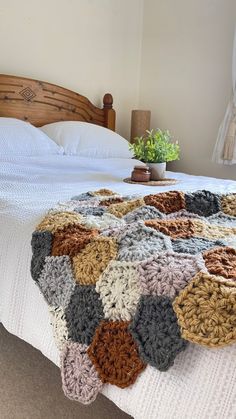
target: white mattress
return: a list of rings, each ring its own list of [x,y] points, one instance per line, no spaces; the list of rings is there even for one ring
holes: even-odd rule
[[[168,177],[178,178],[181,182],[176,186],[156,188],[122,183],[122,179],[128,176],[135,161],[126,159],[92,160],[84,158],[61,156],[50,156],[33,158],[13,158],[0,161],[0,288],[0,320],[9,331],[28,342],[43,353],[48,358],[58,365],[58,352],[54,343],[46,304],[31,278],[29,269],[31,256],[30,240],[34,228],[46,211],[60,200],[65,200],[84,191],[107,187],[122,193],[147,194],[171,189],[188,190],[206,189],[216,192],[236,192],[236,181],[191,176],[178,173],[168,173]],[[104,386],[103,393],[125,411],[137,419],[212,419],[236,419],[236,345],[224,349],[212,350],[190,345],[186,350],[177,357],[174,367],[167,372],[162,373],[148,366],[133,386],[123,390],[111,385]]]

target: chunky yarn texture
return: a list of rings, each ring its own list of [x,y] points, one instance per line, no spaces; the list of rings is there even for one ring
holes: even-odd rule
[[[226,278],[233,278],[236,282],[236,249],[231,248],[227,247],[218,247],[220,248],[210,250],[204,253],[203,255],[207,269],[212,274],[218,275],[222,276]]]
[[[218,195],[214,194],[209,191],[201,190],[203,191],[199,191],[189,194],[185,194],[186,209],[191,212],[197,214],[201,216],[209,216],[216,213],[220,211],[220,199]]]
[[[32,250],[31,273],[49,308],[54,339],[61,355],[61,366],[62,384],[65,395],[71,399],[87,404],[93,402],[105,382],[124,388],[132,385],[148,363],[160,371],[166,371],[173,366],[179,353],[184,351],[188,343],[216,348],[236,343],[236,194],[220,195],[203,190],[188,193],[173,191],[143,196],[122,196],[108,189],[104,188],[97,191],[90,191],[76,195],[71,200],[60,202],[46,214],[33,233],[31,242]],[[183,380],[187,377],[183,370]]]
[[[162,212],[167,214],[185,209],[185,201],[184,194],[181,192],[176,191],[172,191],[170,192],[163,193],[152,195],[148,195],[144,197],[144,200],[145,204],[153,206]]]
[[[76,400],[84,404],[89,404],[96,399],[97,394],[101,389],[103,384],[99,378],[95,368],[88,356],[87,351],[87,346],[78,343],[70,342],[64,348],[61,355],[62,382],[65,395],[72,400]]]
[[[140,283],[143,295],[162,295],[170,297],[172,299],[180,292],[195,275],[199,271],[205,268],[203,260],[200,256],[194,256],[186,254],[179,254],[172,252],[164,252],[154,256],[140,263],[138,267]]]
[[[112,320],[130,320],[134,314],[140,297],[140,287],[138,280],[137,263],[127,262],[112,261],[105,270],[96,284],[96,291],[99,293],[102,300],[105,318]]]
[[[181,293],[176,298],[173,305],[176,313],[183,337],[192,342],[212,347],[217,347],[224,346],[228,344],[236,342],[236,283],[232,282],[226,281],[221,277],[212,276],[205,273],[198,273],[195,277]]]
[[[139,357],[137,347],[128,329],[129,322],[117,322],[103,322],[97,329],[93,341],[88,350],[89,356],[98,372],[101,379],[104,383],[108,382],[122,388],[126,387],[133,384],[138,375],[145,367],[145,365]]]
[[[65,344],[68,340],[68,333],[67,324],[65,316],[64,310],[62,307],[58,306],[56,307],[50,307],[49,311],[50,313],[51,318],[51,322],[53,329],[53,335],[57,346],[60,351],[62,350]]]
[[[187,343],[181,336],[180,330],[177,322],[177,318],[172,306],[171,300],[165,296],[142,296],[139,303],[135,316],[130,326],[130,330],[135,340],[138,344],[140,354],[143,360],[161,371],[166,371],[172,365],[177,354],[186,348]]]
[[[78,255],[73,258],[73,262],[75,277],[75,281],[83,285],[95,284],[99,277],[105,269],[110,261],[116,257],[117,251],[117,245],[114,239],[109,238],[105,237],[100,237],[90,242]]]

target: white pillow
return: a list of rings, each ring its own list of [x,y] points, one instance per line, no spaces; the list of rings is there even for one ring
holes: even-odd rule
[[[62,122],[58,122],[46,125],[40,128],[45,133],[59,145],[62,146],[66,155],[77,155],[81,157],[102,158],[131,158],[132,154],[129,149],[127,140],[116,133],[106,128],[93,124],[84,122],[72,121],[66,121]]]
[[[10,118],[0,117],[0,156],[33,156],[55,154],[63,154],[63,149],[56,144],[44,133],[39,129],[35,127],[29,123],[18,119]]]

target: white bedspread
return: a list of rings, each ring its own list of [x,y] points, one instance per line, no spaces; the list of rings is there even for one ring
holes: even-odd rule
[[[122,193],[146,194],[173,189],[188,190],[206,189],[216,192],[236,192],[236,182],[203,177],[196,177],[178,173],[168,173],[168,177],[175,177],[181,181],[178,185],[157,188],[125,184],[122,179],[128,176],[135,161],[118,159],[102,160],[91,160],[84,158],[61,156],[51,156],[32,158],[14,158],[0,162],[0,321],[11,332],[37,348],[47,357],[58,365],[58,352],[54,343],[46,304],[31,278],[29,269],[31,256],[30,239],[35,227],[47,210],[58,202],[85,191],[106,187]],[[236,345],[224,349],[210,350],[190,345],[186,351],[177,356],[174,367],[167,372],[162,373],[151,367],[146,368],[132,387],[123,390],[111,385],[104,386],[103,393],[125,411],[137,419],[236,419]]]

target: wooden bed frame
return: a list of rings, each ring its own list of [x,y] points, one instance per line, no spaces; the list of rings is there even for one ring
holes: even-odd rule
[[[20,119],[31,123],[36,126],[41,126],[50,123],[61,121],[66,121],[70,120],[88,122],[106,127],[114,131],[115,129],[115,112],[112,107],[113,103],[113,99],[112,95],[108,93],[103,96],[103,109],[99,108],[94,105],[84,96],[59,86],[45,82],[35,80],[16,76],[0,74],[0,117],[11,117]]]

